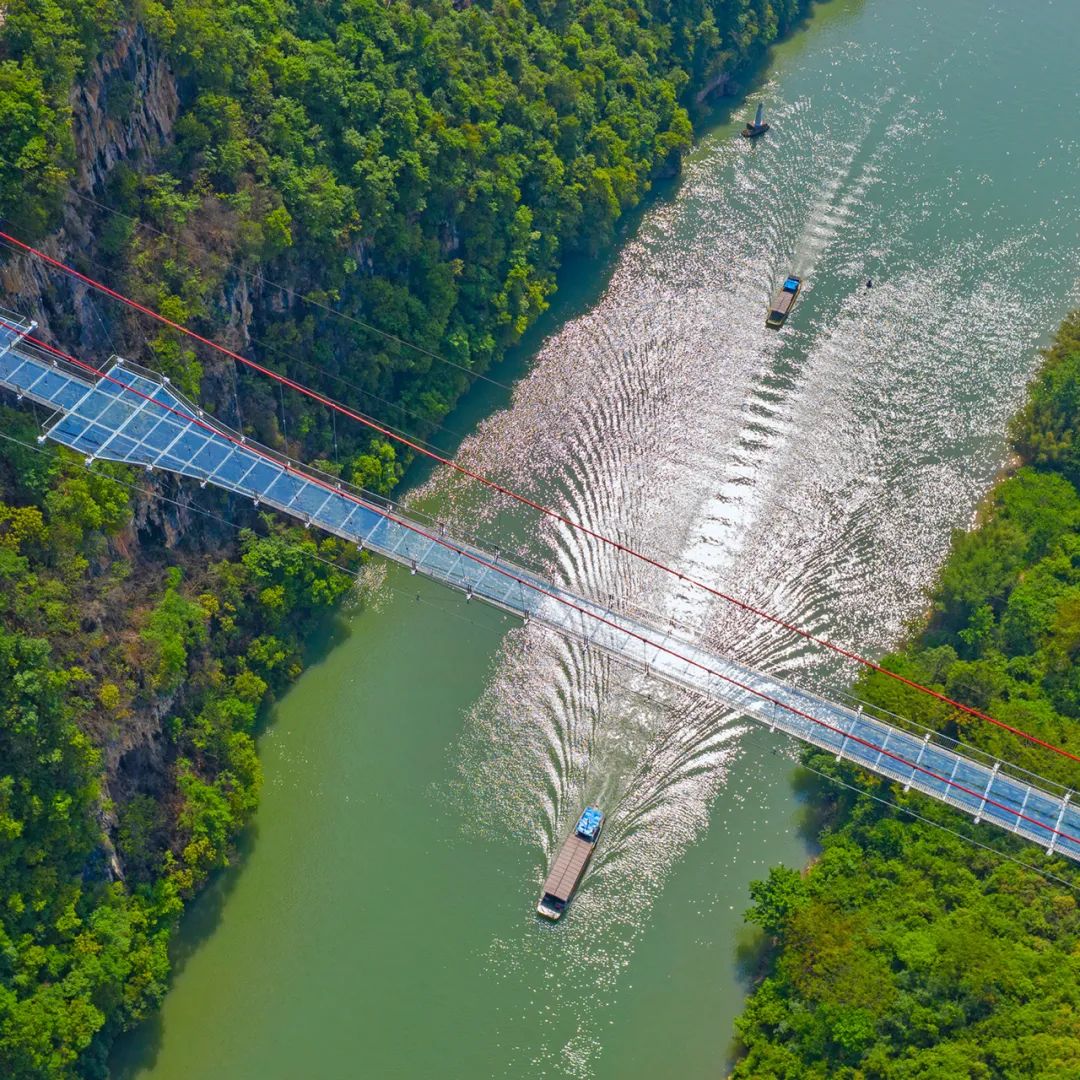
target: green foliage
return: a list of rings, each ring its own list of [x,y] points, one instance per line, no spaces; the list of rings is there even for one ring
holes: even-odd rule
[[[150,615],[141,634],[142,639],[152,647],[154,654],[152,684],[156,690],[167,692],[176,689],[188,669],[188,649],[206,642],[205,612],[199,605],[185,598],[179,590],[181,575],[178,568],[171,568],[167,575],[166,591]]]
[[[193,893],[211,870],[228,863],[233,838],[256,806],[261,779],[254,741],[258,710],[269,692],[300,671],[301,644],[312,621],[341,597],[353,578],[332,565],[358,566],[359,556],[340,542],[264,522],[264,534],[245,533],[242,561],[165,567],[115,560],[109,545],[132,546],[130,488],[109,478],[123,471],[100,463],[90,474],[68,453],[41,455],[9,442],[0,444],[0,1076],[14,1080],[104,1074],[106,1049],[116,1033],[143,1018],[163,994],[168,968],[166,944],[183,899]],[[169,710],[162,766],[111,779],[116,824],[106,835],[101,824],[113,810],[99,795],[102,760],[94,744],[108,742],[129,715]],[[33,423],[25,413],[0,408],[5,429],[32,442]],[[271,613],[261,602],[268,589],[276,593]]]
[[[1076,891],[964,841],[973,826],[944,807],[896,790],[881,792],[931,820],[914,821],[863,796],[838,798],[818,862],[802,877],[780,867],[751,888],[755,905],[747,915],[774,938],[768,973],[736,1025],[747,1052],[732,1074],[735,1078],[874,1077],[889,1080],[966,1077],[1068,1077],[1080,1074],[1080,917]],[[1072,449],[1077,430],[1074,390],[1080,383],[1080,319],[1066,321],[1031,392],[1029,404],[1013,427],[1018,449],[1030,464],[997,486],[987,502],[979,528],[956,536],[937,591],[930,625],[920,638],[884,661],[887,666],[1057,745],[1080,752],[1080,498],[1075,485],[1080,479]],[[1027,768],[1075,785],[1075,773],[1059,759],[884,677],[871,673],[858,688],[862,698],[965,739]],[[1045,861],[1037,850],[999,836],[994,842],[1029,862]],[[1074,867],[1057,859],[1050,869],[1080,886]],[[815,768],[844,775],[832,760],[810,753]]]
[[[750,892],[755,905],[747,914],[747,920],[759,924],[767,934],[776,935],[782,931],[789,917],[801,904],[805,897],[805,889],[801,875],[797,871],[781,866],[771,868],[769,876],[766,880],[752,883]]]
[[[99,250],[127,291],[181,322],[203,322],[211,334],[235,314],[236,267],[272,279],[356,319],[328,321],[319,310],[298,300],[285,307],[252,289],[250,327],[289,371],[294,356],[317,364],[288,372],[340,396],[345,375],[360,408],[400,425],[402,404],[420,436],[440,422],[475,374],[495,363],[548,306],[558,270],[568,255],[596,253],[610,243],[625,212],[639,203],[658,177],[675,175],[691,142],[696,92],[748,67],[810,4],[804,0],[485,0],[457,11],[452,0],[339,0],[303,5],[268,0],[255,6],[235,0],[34,0],[9,9],[0,35],[0,210],[26,232],[42,231],[59,217],[60,197],[72,165],[70,91],[97,45],[110,42],[117,19],[138,19],[177,77],[181,105],[169,142],[143,176],[121,163],[106,181],[110,205],[152,226],[146,230],[109,215],[95,227]],[[284,402],[245,378],[242,415],[249,431],[275,446],[302,435],[307,460],[339,453],[362,483],[386,492],[408,461],[386,462],[385,444],[351,431],[333,432],[320,410],[295,394]],[[189,395],[198,395],[204,374],[194,352],[170,330],[151,339],[155,365]],[[143,106],[115,76],[104,85],[103,107],[116,118]],[[436,363],[431,354],[446,355],[457,367]],[[27,191],[26,169],[41,175]]]
[[[0,875],[0,1074],[13,1079],[69,1075],[75,1062],[88,1055],[108,1024],[117,1027],[140,1018],[162,993],[167,966],[164,936],[142,904],[118,885],[109,885],[100,873],[87,873],[88,863],[100,840],[95,815],[99,759],[75,724],[83,705],[71,692],[72,676],[54,668],[46,642],[0,629]]]
[[[379,494],[388,495],[401,477],[402,470],[396,459],[396,452],[393,446],[383,439],[372,443],[368,452],[356,456],[351,464],[351,481],[354,485]]]
[[[927,825],[863,807],[856,817],[825,837],[821,859],[805,878],[805,897],[783,922],[783,946],[771,974],[751,998],[736,1027],[747,1051],[732,1075],[737,1078],[869,1076],[889,1078],[936,1076],[1066,1076],[1080,1061],[1080,1035],[1074,1012],[1080,980],[1080,915],[1072,892],[1050,886],[1040,877]],[[952,825],[946,810],[930,814]],[[1060,1072],[1041,1072],[1038,1063],[1048,1069],[1060,1061]]]

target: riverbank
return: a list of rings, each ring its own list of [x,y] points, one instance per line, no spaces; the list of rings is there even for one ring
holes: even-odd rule
[[[746,1053],[731,1075],[749,1080],[791,1077],[1072,1076],[1080,1073],[1080,1043],[1074,1005],[1080,994],[1078,872],[1067,860],[1048,858],[1039,848],[975,826],[966,818],[809,752],[803,761],[816,774],[815,794],[828,802],[821,857],[805,874],[779,866],[751,889],[755,904],[747,915],[772,941],[768,969],[736,1024]],[[1021,466],[993,488],[972,531],[958,532],[934,590],[931,618],[908,645],[884,658],[883,664],[1074,754],[1080,753],[1080,698],[1076,665],[1080,655],[1080,458],[1074,449],[1080,439],[1080,317],[1078,312],[1063,323],[1010,433]],[[1064,784],[1075,785],[1075,764],[947,708],[877,674],[860,679],[857,695]]]
[[[45,245],[179,320],[271,356],[294,375],[423,436],[439,426],[473,376],[496,362],[546,306],[563,255],[605,249],[622,214],[640,202],[655,178],[672,174],[691,140],[682,94],[746,66],[809,5],[785,0],[727,44],[698,39],[703,19],[722,35],[732,14],[705,5],[674,29],[648,13],[591,5],[579,25],[548,28],[498,9],[395,5],[298,21],[292,9],[274,9],[253,34],[240,9],[162,3],[140,14],[124,3],[89,18],[77,2],[13,14],[3,23],[6,113],[23,118],[0,168],[0,209],[27,238],[52,232]],[[71,455],[36,456],[28,415],[4,410],[0,533],[7,597],[4,646],[28,680],[3,688],[11,712],[49,717],[31,737],[17,724],[2,733],[3,761],[14,763],[2,823],[15,842],[4,867],[4,933],[16,951],[0,993],[0,1070],[13,1077],[99,1075],[115,1033],[141,1021],[160,1000],[168,973],[167,944],[181,907],[235,855],[234,839],[255,808],[261,781],[253,740],[259,712],[301,671],[304,638],[348,588],[356,554],[252,516],[233,523],[225,503],[100,464],[92,475]],[[400,479],[402,463],[388,442],[341,430],[297,396],[277,399],[219,362],[97,306],[32,267],[12,261],[2,268],[6,302],[35,313],[66,347],[96,358],[109,352],[152,353],[156,367],[246,433],[384,493]],[[358,32],[371,37],[359,67],[351,49]],[[40,771],[34,754],[64,762],[58,774]],[[333,94],[321,80],[333,53]],[[348,318],[329,319],[328,302]]]
[[[926,12],[902,4],[843,2],[828,6],[778,56],[760,93],[779,137],[751,148],[726,126],[704,136],[672,198],[654,205],[618,252],[602,293],[565,298],[575,316],[550,332],[505,410],[481,419],[461,448],[462,460],[725,589],[874,653],[898,638],[945,555],[951,527],[964,525],[1004,459],[1004,421],[1018,409],[1038,341],[1061,316],[1076,252],[1071,239],[1045,224],[1045,208],[1068,184],[1070,161],[1047,154],[1047,139],[1070,122],[1065,102],[1018,126],[1008,146],[985,139],[977,122],[997,77],[985,54],[1039,56],[1035,85],[1058,38],[1019,4],[1006,32],[978,17],[974,2],[937,13],[942,32],[926,37]],[[628,675],[530,629],[474,626],[490,614],[405,573],[390,578],[377,615],[346,618],[347,639],[282,698],[261,752],[267,779],[249,860],[207,904],[206,935],[180,936],[185,960],[147,1042],[130,1050],[130,1073],[164,1080],[219,1074],[289,1080],[298,1073],[418,1075],[560,1075],[619,1078],[665,1069],[689,1076],[714,1075],[745,992],[734,950],[750,882],[778,860],[799,866],[805,854],[787,758],[769,737],[696,702],[648,700]],[[840,673],[814,670],[781,639],[638,578],[586,542],[439,479],[416,498],[455,527],[480,529],[548,564],[570,587],[617,588],[621,599],[697,621],[704,639],[750,663],[840,685]],[[614,808],[589,876],[558,934],[537,927],[532,905],[550,857],[586,801]],[[814,263],[806,296],[782,336],[760,327],[770,291],[796,257]],[[960,335],[946,317],[959,309],[980,314]],[[482,884],[463,895],[457,887],[459,867]],[[862,262],[870,258],[876,285],[867,295]]]

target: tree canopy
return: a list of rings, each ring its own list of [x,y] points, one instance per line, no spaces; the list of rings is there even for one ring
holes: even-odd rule
[[[1006,836],[977,827],[945,807],[852,772],[819,753],[807,753],[807,765],[870,790],[859,796],[825,786],[817,794],[831,802],[819,858],[804,876],[780,866],[753,887],[749,917],[771,937],[765,973],[737,1024],[746,1052],[732,1074],[737,1078],[880,1078],[886,1080],[977,1078],[1061,1078],[1080,1076],[1080,875],[1074,865]],[[885,665],[1058,746],[1080,754],[1080,492],[1072,447],[1079,422],[1073,399],[1080,380],[1080,313],[1065,321],[1013,429],[1015,444],[1026,463],[989,494],[976,529],[958,533],[936,589],[929,624],[905,649],[885,659]],[[860,697],[976,745],[997,756],[1070,786],[1077,780],[1073,764],[878,674],[863,678]],[[906,807],[927,820],[914,820],[895,807]]]
[[[257,342],[261,359],[422,436],[445,417],[473,376],[496,362],[546,307],[565,257],[599,252],[658,177],[675,173],[689,144],[695,92],[754,60],[808,5],[808,0],[338,0],[300,4],[276,0],[24,0],[0,5],[0,214],[27,240],[76,222],[78,239],[56,234],[80,265],[178,321]],[[349,588],[360,557],[341,544],[251,516],[240,538],[195,518],[182,497],[174,514],[121,468],[32,449],[36,430],[25,413],[0,407],[0,425],[24,443],[0,442],[0,1076],[13,1079],[104,1075],[109,1041],[152,1009],[166,986],[168,935],[183,904],[231,856],[233,841],[257,802],[260,780],[254,737],[261,705],[302,669],[305,633]],[[338,429],[326,412],[265,382],[241,379],[166,330],[149,334],[110,310],[106,336],[251,433],[384,495],[400,480],[406,462],[387,440]],[[117,130],[166,131],[164,141],[136,162],[100,145],[92,189],[73,196],[76,115],[84,136],[108,140]],[[136,85],[131,71],[150,71],[176,91],[176,121]],[[62,297],[50,296],[50,323],[75,338],[82,324]]]

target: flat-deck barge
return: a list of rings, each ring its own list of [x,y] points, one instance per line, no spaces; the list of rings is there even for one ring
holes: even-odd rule
[[[538,915],[557,921],[562,915],[582,877],[597,843],[604,820],[604,814],[596,807],[589,806],[584,810],[572,835],[563,843],[545,880],[537,910]]]
[[[776,330],[781,327],[793,307],[801,285],[801,279],[790,275],[774,299],[765,326]]]

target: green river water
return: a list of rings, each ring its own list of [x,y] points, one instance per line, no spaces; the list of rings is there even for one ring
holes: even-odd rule
[[[833,0],[784,46],[730,122],[704,133],[677,187],[653,200],[609,263],[575,271],[510,395],[481,387],[447,425],[472,431],[459,450],[470,465],[712,583],[866,652],[883,651],[918,614],[953,527],[963,526],[1006,457],[1004,430],[1047,335],[1078,294],[1080,114],[1080,7],[1067,0]],[[780,860],[798,866],[811,854],[802,827],[809,809],[793,788],[795,748],[705,703],[676,694],[502,615],[393,569],[364,610],[346,610],[312,650],[315,661],[275,710],[261,743],[266,789],[242,859],[195,904],[178,937],[174,985],[159,1016],[116,1050],[115,1075],[142,1080],[290,1080],[301,1077],[713,1077],[723,1074],[752,966],[752,937],[741,924],[750,882]],[[560,580],[647,607],[743,660],[841,690],[853,674],[750,619],[438,473],[411,497],[463,529],[546,566]],[[603,804],[610,818],[589,875],[563,924],[542,926],[532,911],[549,859],[587,800]],[[771,290],[791,270],[808,283],[785,330],[771,335],[761,326]],[[735,134],[760,99],[774,130],[753,146]]]

